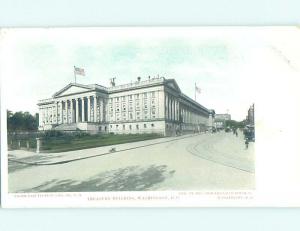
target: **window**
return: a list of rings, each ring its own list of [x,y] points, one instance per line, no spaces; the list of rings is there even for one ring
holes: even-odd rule
[[[136,129],[138,130],[139,129],[139,125],[137,123],[136,125]]]
[[[132,130],[132,125],[129,125],[129,129]]]
[[[123,125],[123,130],[125,130],[125,125]]]
[[[147,98],[147,93],[144,93],[144,98]]]
[[[118,129],[119,125],[116,125],[116,129]]]
[[[155,92],[152,92],[152,96],[154,99],[155,95]]]
[[[144,128],[147,128],[147,126],[148,125],[144,124]]]
[[[132,100],[132,95],[129,95],[129,99]]]
[[[137,99],[139,99],[139,94],[136,94],[135,97]]]
[[[119,97],[118,98],[117,96],[116,101],[119,101]]]
[[[132,113],[128,114],[130,115],[130,119],[133,119],[133,114]]]
[[[154,124],[152,122],[151,127],[154,127]]]
[[[110,125],[110,128],[112,128],[112,125]]]

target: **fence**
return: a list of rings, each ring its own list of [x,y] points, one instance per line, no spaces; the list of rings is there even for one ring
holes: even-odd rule
[[[9,150],[19,149],[33,151],[38,153],[41,152],[59,152],[82,149],[123,143],[139,141],[163,137],[163,135],[155,133],[131,134],[124,134],[108,133],[94,134],[92,135],[88,133],[80,131],[69,131],[65,132],[57,131],[48,131],[44,132],[16,132],[8,134],[8,144]]]
[[[58,131],[22,131],[8,132],[7,138],[8,144],[8,149],[11,150],[15,150],[19,149],[24,150],[35,151],[39,152],[40,149],[41,151],[42,144],[42,140],[46,140],[45,141],[53,139],[57,139],[63,142],[67,141],[69,137],[86,135],[86,133],[82,131],[76,131],[65,131],[64,132]]]

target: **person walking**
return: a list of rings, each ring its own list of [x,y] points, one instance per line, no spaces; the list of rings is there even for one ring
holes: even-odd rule
[[[246,149],[248,149],[249,143],[249,141],[247,137],[245,140],[245,145]]]

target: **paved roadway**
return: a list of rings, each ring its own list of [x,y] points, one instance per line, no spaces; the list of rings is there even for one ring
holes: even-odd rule
[[[243,138],[241,134],[237,137],[230,133],[221,132],[214,134],[207,133],[198,135],[167,138],[125,144],[115,145],[117,152],[109,153],[110,146],[62,153],[42,154],[36,154],[20,150],[9,152],[9,192],[40,192],[95,191],[128,191],[151,190],[233,190],[254,189],[255,185],[254,164],[254,144],[250,143],[249,149],[245,149]]]

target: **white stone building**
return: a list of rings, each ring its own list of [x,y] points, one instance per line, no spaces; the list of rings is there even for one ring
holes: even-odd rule
[[[112,86],[108,88],[96,84],[90,85],[86,85],[75,83],[71,83],[56,93],[49,99],[40,100],[38,103],[39,109],[39,130],[81,130],[91,132],[136,133],[159,133],[167,136],[172,135],[204,131],[213,126],[214,111],[206,108],[182,93],[175,80],[162,78],[155,78],[144,81],[139,80],[133,83],[122,85]]]

